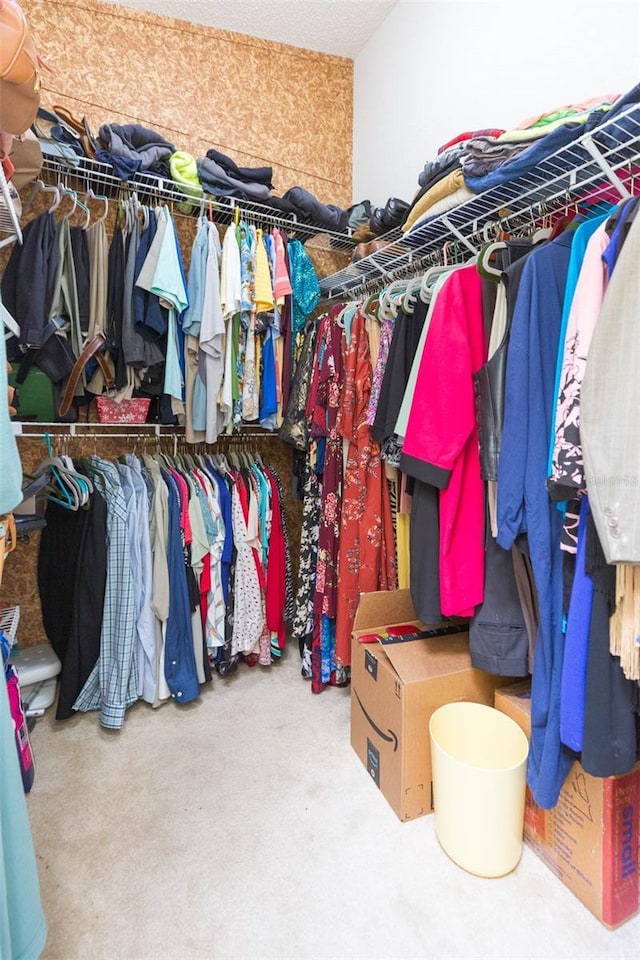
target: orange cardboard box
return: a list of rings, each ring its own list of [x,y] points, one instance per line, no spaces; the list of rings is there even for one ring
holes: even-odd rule
[[[468,632],[389,644],[374,643],[362,644],[356,639],[363,634],[376,633],[390,625],[414,623],[417,630],[430,628],[417,619],[408,590],[374,592],[362,595],[354,624],[351,671],[351,744],[370,776],[401,820],[407,821],[432,812],[431,763],[428,721],[438,706],[457,700],[469,700],[492,706],[496,687],[513,679],[495,677],[472,667],[468,647]]]
[[[528,789],[526,794],[524,840],[562,881],[601,922],[609,927],[617,926],[638,913],[640,905],[639,863],[640,795],[640,763],[627,774],[615,777],[600,778],[589,776],[577,761],[570,770],[555,808],[546,811],[537,805]],[[530,738],[530,683],[526,681],[496,690],[495,707],[509,715]]]

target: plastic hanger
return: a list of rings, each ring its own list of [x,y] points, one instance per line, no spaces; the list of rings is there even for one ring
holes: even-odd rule
[[[47,455],[35,468],[32,474],[34,478],[48,472],[51,478],[51,482],[47,487],[47,499],[65,508],[74,509],[74,499],[67,485],[65,484],[60,472],[60,464],[57,458],[52,457],[52,447],[50,434],[46,433],[43,438],[43,442],[47,448]]]
[[[61,220],[68,220],[76,210],[78,199],[76,191],[66,186],[60,181],[58,185],[61,195],[70,197],[73,202],[70,210],[62,216]]]
[[[96,195],[93,190],[89,189],[86,194],[86,198],[102,201],[104,204],[104,209],[102,213],[94,222],[95,225],[102,222],[106,219],[109,209],[109,201],[106,195]]]
[[[422,278],[419,294],[418,294],[423,303],[428,303],[431,298],[431,292],[434,283],[439,277],[452,271],[454,267],[450,265],[437,265],[426,271]]]
[[[40,192],[53,194],[55,199],[53,203],[49,208],[48,212],[52,212],[57,209],[62,199],[60,189],[56,186],[50,186],[45,184],[42,180],[39,179],[35,181],[35,185]]]
[[[82,224],[82,229],[87,230],[89,226],[91,218],[91,212],[88,206],[81,200],[76,196],[76,209],[83,211],[85,215],[84,220]]]
[[[500,279],[503,271],[490,265],[490,259],[495,252],[499,250],[506,249],[506,242],[498,240],[489,243],[481,247],[478,256],[477,265],[478,273],[487,280]]]

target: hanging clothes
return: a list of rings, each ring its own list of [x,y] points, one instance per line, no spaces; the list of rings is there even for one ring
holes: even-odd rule
[[[9,707],[6,682],[3,668],[0,678],[0,767],[2,773],[0,787],[0,957],[37,960],[45,948],[47,926],[41,903],[37,865],[21,774],[16,749],[15,730]]]
[[[135,600],[130,548],[127,530],[127,508],[117,469],[113,465],[94,455],[89,460],[87,465],[91,479],[107,503],[107,569],[100,643],[100,656],[73,705],[74,709],[79,711],[100,710],[100,721],[103,726],[116,729],[123,725],[126,708],[137,700],[137,672],[134,654],[136,631]]]
[[[537,803],[544,808],[553,807],[573,759],[560,740],[559,698],[564,645],[563,624],[563,576],[560,544],[562,516],[549,501],[545,484],[553,405],[553,393],[565,284],[573,234],[567,232],[529,256],[523,270],[512,325],[506,374],[505,415],[501,454],[498,467],[498,544],[508,550],[520,534],[526,533],[538,595],[540,619],[532,674],[532,730],[528,782]]]
[[[482,313],[481,282],[474,265],[453,271],[439,292],[430,321],[407,425],[400,464],[404,471],[439,490],[439,514],[440,534],[439,561],[441,609],[445,616],[471,616],[477,604],[482,603],[484,584],[484,499],[479,463],[477,427],[472,376],[486,360],[486,345]]]
[[[315,390],[312,385],[313,408],[310,412],[311,435],[324,443],[324,453],[321,486],[315,589],[313,605],[314,622],[312,645],[312,692],[320,692],[327,683],[336,683],[335,629],[338,601],[338,562],[341,521],[343,460],[343,440],[337,429],[340,399],[340,389],[343,377],[342,362],[342,331],[338,319],[340,307],[331,314],[324,317],[318,333],[318,365],[314,376]],[[330,626],[325,620],[333,621]]]
[[[348,443],[343,485],[338,572],[340,587],[336,612],[336,683],[345,682],[351,657],[351,635],[353,622],[361,593],[396,588],[395,555],[389,496],[378,444],[373,441],[366,420],[373,374],[369,351],[364,314],[358,310],[355,315],[344,359],[344,378],[336,430]]]

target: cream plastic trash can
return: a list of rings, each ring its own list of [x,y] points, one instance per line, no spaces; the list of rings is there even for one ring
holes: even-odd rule
[[[494,708],[471,702],[454,702],[438,708],[431,716],[429,727],[430,735],[436,836],[450,858],[465,870],[482,877],[499,877],[512,871],[519,861],[522,849],[528,739],[513,720]]]

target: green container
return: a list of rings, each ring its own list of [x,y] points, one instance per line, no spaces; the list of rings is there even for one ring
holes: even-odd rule
[[[19,395],[19,406],[16,420],[45,422],[49,423],[55,422],[57,417],[54,385],[48,376],[34,364],[29,371],[25,380],[22,384],[17,384],[16,379],[18,367],[16,365],[8,377],[9,384],[17,388]]]

